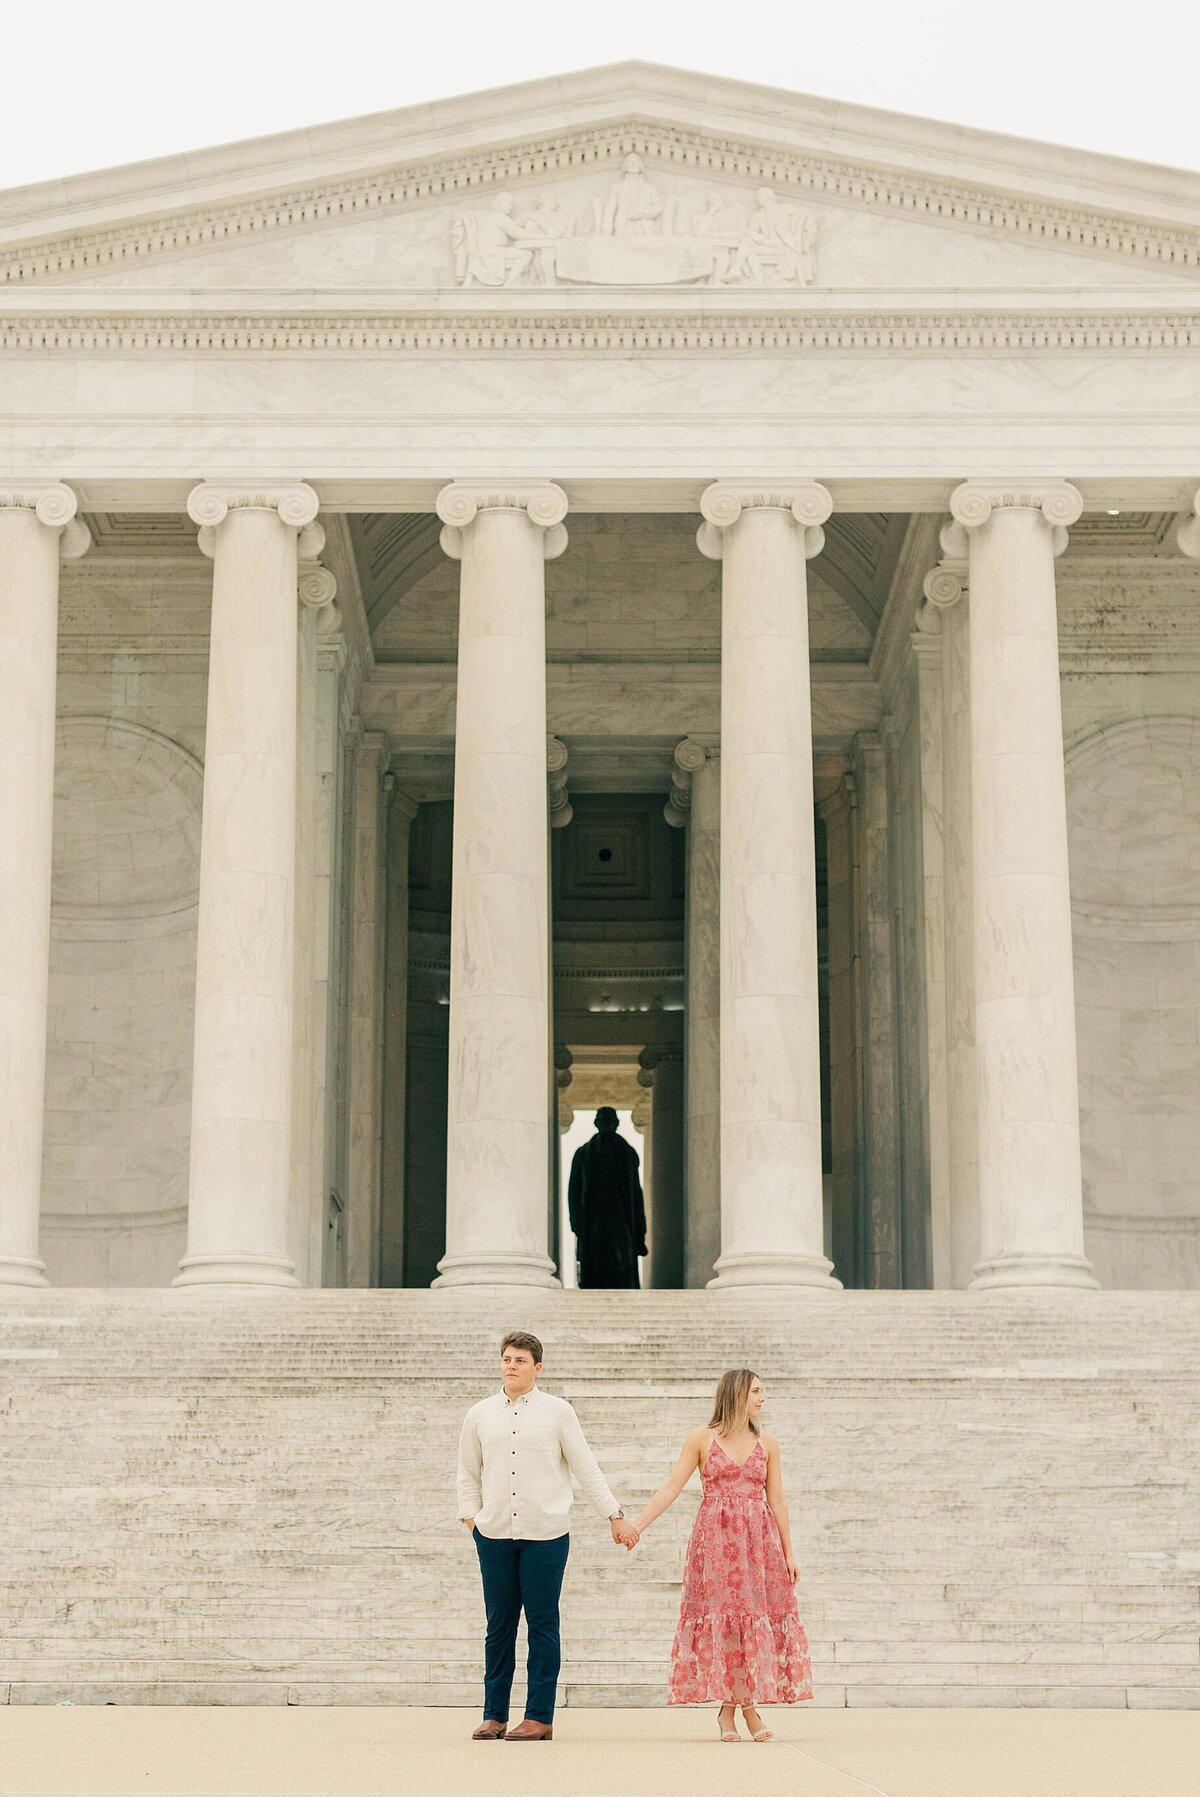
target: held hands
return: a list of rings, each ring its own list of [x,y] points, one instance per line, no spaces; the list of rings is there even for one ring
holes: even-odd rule
[[[610,1529],[614,1543],[624,1546],[627,1551],[632,1551],[638,1544],[640,1537],[638,1530],[625,1518],[612,1518],[610,1524]]]

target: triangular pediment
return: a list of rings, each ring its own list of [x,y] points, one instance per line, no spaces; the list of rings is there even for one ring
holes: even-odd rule
[[[457,293],[474,306],[495,295],[525,306],[577,296],[703,292],[705,307],[768,292],[776,305],[807,294],[1044,293],[1129,289],[1135,295],[1200,279],[1200,178],[807,99],[635,63],[203,154],[180,163],[154,164],[0,196],[0,276],[10,294],[124,296],[155,303],[185,295],[251,296],[266,305],[311,296],[376,303],[406,294]]]

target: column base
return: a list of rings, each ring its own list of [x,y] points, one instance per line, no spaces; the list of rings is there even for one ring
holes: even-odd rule
[[[764,1253],[721,1256],[714,1265],[715,1277],[707,1283],[707,1290],[758,1287],[808,1288],[832,1293],[842,1289],[841,1282],[833,1276],[833,1263],[823,1256],[793,1255]]]
[[[546,1255],[482,1254],[445,1255],[438,1263],[438,1276],[432,1283],[431,1289],[468,1286],[520,1286],[560,1289],[561,1283],[555,1271],[554,1264]]]
[[[1099,1284],[1087,1259],[1081,1256],[1062,1255],[1013,1254],[978,1263],[968,1290],[1030,1289],[1095,1291],[1099,1289]]]
[[[299,1289],[300,1281],[294,1276],[294,1263],[286,1258],[262,1254],[232,1252],[224,1255],[188,1255],[181,1260],[179,1273],[172,1282],[174,1287],[223,1287],[229,1289]]]
[[[36,1257],[12,1256],[0,1255],[0,1286],[31,1288],[43,1288],[48,1286],[44,1263]]]

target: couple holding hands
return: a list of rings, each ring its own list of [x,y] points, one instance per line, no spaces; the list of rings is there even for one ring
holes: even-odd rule
[[[711,1422],[689,1432],[673,1472],[634,1521],[627,1519],[591,1452],[571,1404],[539,1389],[543,1350],[535,1335],[513,1331],[501,1342],[501,1391],[470,1408],[459,1439],[458,1516],[474,1540],[481,1569],[486,1617],[484,1713],[477,1740],[550,1741],[561,1660],[559,1601],[569,1550],[573,1474],[585,1499],[610,1523],[613,1541],[631,1551],[647,1528],[672,1505],[698,1467],[703,1493],[687,1549],[679,1620],[672,1649],[667,1702],[673,1705],[717,1704],[720,1741],[738,1741],[737,1710],[753,1742],[771,1740],[756,1705],[796,1703],[812,1698],[809,1652],[794,1593],[797,1574],[776,1440],[758,1426],[765,1395],[758,1376],[745,1368],[728,1372],[719,1379]],[[523,1609],[528,1632],[528,1689],[524,1720],[508,1728],[517,1628]]]

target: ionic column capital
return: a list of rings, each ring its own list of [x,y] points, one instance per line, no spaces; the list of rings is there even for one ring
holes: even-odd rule
[[[461,559],[463,534],[483,511],[517,511],[526,513],[531,523],[543,529],[543,556],[548,561],[562,554],[569,539],[564,524],[569,502],[563,489],[551,481],[492,481],[454,481],[438,492],[436,511],[443,524],[440,541],[444,553],[452,559]]]
[[[297,530],[299,554],[317,556],[324,544],[324,531],[314,524],[319,507],[319,497],[307,483],[204,482],[192,489],[187,499],[187,514],[199,530],[198,542],[202,553],[212,557],[216,531],[233,511],[275,512],[282,523]]]
[[[573,810],[569,799],[567,764],[569,759],[569,752],[565,744],[555,735],[547,735],[546,742],[547,789],[550,827],[554,829],[566,827],[573,819]]]
[[[957,603],[967,590],[969,540],[966,527],[953,517],[943,524],[939,533],[939,541],[942,553],[938,565],[926,575],[923,585],[924,598],[938,610],[945,610]]]
[[[1193,498],[1192,512],[1182,520],[1178,528],[1176,541],[1181,553],[1193,559],[1200,559],[1200,489]]]
[[[337,593],[337,581],[331,571],[321,566],[301,573],[298,582],[298,596],[301,604],[310,609],[320,611],[332,605]]]
[[[664,820],[675,829],[687,826],[692,802],[692,779],[716,750],[695,737],[687,736],[678,743],[673,755],[672,792],[664,807]]]
[[[702,554],[713,560],[721,560],[723,551],[723,533],[737,523],[744,512],[754,510],[772,510],[788,512],[805,533],[805,555],[810,559],[821,552],[824,542],[823,524],[832,513],[832,498],[827,489],[813,480],[777,481],[731,479],[714,482],[702,494],[700,508],[704,521],[697,534],[697,544]]]
[[[23,510],[32,512],[43,526],[59,532],[60,555],[67,560],[79,559],[89,550],[92,540],[86,524],[77,517],[78,499],[74,491],[63,483],[33,481],[0,486],[0,510]]]
[[[1078,520],[1083,510],[1083,499],[1077,488],[1063,480],[1036,480],[1017,482],[973,480],[962,483],[951,495],[950,508],[953,518],[969,532],[987,523],[994,511],[1018,509],[1040,512],[1052,529],[1054,552],[1058,556],[1066,546],[1068,527]]]

